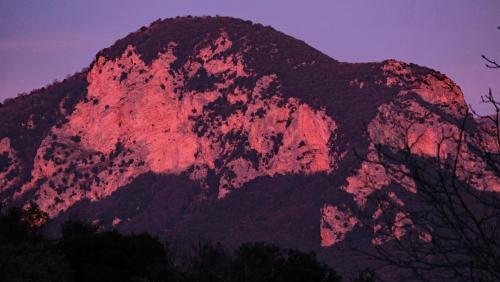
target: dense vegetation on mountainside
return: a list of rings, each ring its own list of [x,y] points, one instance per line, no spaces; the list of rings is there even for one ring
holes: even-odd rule
[[[37,223],[47,216],[32,204],[27,210],[4,209],[0,215],[0,276],[2,281],[129,281],[168,281],[191,282],[205,281],[210,282],[226,281],[279,282],[307,281],[314,282],[336,282],[342,280],[335,271],[317,260],[314,253],[305,253],[295,249],[284,249],[272,244],[262,243],[242,244],[231,253],[218,244],[203,242],[194,245],[190,255],[177,257],[173,247],[146,233],[127,235],[120,234],[116,231],[102,231],[98,226],[77,220],[66,221],[62,226],[62,237],[57,240],[50,240],[42,234],[43,226],[39,227]],[[363,275],[361,281],[370,281],[370,276]]]
[[[47,135],[52,127],[65,122],[65,117],[72,112],[75,106],[80,100],[84,98],[87,92],[87,87],[86,72],[77,73],[61,82],[57,82],[42,88],[33,91],[27,95],[20,95],[14,99],[7,99],[0,108],[0,114],[2,121],[0,127],[0,139],[4,137],[10,138],[11,145],[18,153],[18,157],[20,162],[19,169],[13,172],[13,177],[20,176],[22,181],[28,181],[31,176],[31,172],[36,151],[41,142]],[[11,193],[14,191],[7,191],[6,192]],[[1,192],[0,197],[4,197]]]

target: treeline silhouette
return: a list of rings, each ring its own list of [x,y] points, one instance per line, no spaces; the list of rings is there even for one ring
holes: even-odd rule
[[[43,235],[43,229],[38,223],[47,217],[34,203],[24,209],[11,208],[2,210],[0,216],[0,281],[180,281],[184,282],[199,281],[246,281],[250,282],[269,281],[315,281],[332,282],[341,281],[341,277],[332,269],[317,260],[314,253],[305,253],[295,249],[281,248],[275,245],[266,243],[250,243],[241,245],[232,252],[225,250],[219,243],[199,242],[194,245],[189,255],[178,257],[171,247],[160,242],[158,238],[146,233],[126,235],[113,230],[107,231],[101,230],[98,226],[78,220],[69,220],[61,225],[62,234],[59,239],[50,239]]]

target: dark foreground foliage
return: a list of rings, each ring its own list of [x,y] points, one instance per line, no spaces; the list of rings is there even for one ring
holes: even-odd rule
[[[226,281],[247,281],[258,282],[271,281],[331,282],[342,281],[336,272],[324,264],[318,262],[314,253],[305,253],[298,250],[281,248],[272,244],[262,243],[243,244],[233,252],[229,252],[220,245],[209,242],[201,242],[193,246],[191,254],[176,259],[175,254],[167,244],[162,244],[158,239],[146,233],[125,235],[115,231],[103,231],[98,226],[77,220],[66,221],[62,226],[62,237],[57,240],[51,240],[43,236],[42,229],[37,223],[46,216],[33,204],[25,210],[15,209],[3,210],[0,215],[0,281],[180,281],[184,282],[205,281],[211,282]]]

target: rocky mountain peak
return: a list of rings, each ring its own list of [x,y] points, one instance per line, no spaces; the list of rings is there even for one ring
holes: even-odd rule
[[[0,110],[0,198],[4,203],[22,205],[33,200],[57,222],[73,214],[127,231],[143,229],[169,237],[195,237],[200,234],[231,243],[253,240],[278,240],[287,245],[326,249],[344,241],[360,223],[353,211],[365,208],[369,195],[398,184],[409,193],[417,192],[414,184],[409,178],[389,176],[376,162],[376,146],[385,145],[396,151],[409,147],[414,155],[432,157],[453,155],[454,145],[450,142],[436,146],[439,141],[459,133],[459,122],[468,111],[461,89],[443,74],[427,68],[394,60],[377,63],[344,63],[332,59],[302,42],[268,27],[226,17],[184,17],[158,21],[117,41],[114,45],[99,52],[88,70],[63,81],[7,102]],[[478,186],[500,191],[499,178],[485,171],[484,177],[471,180]],[[469,168],[484,170],[484,164],[471,150],[463,153],[470,157]],[[375,235],[370,239],[373,244],[381,244],[385,241]],[[395,236],[404,236],[403,227],[394,230]],[[396,221],[402,221],[405,215],[397,215]],[[394,193],[394,201],[403,201]]]

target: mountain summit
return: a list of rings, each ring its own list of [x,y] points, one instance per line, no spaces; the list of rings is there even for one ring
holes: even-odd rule
[[[375,63],[347,63],[336,61],[302,42],[266,26],[227,17],[184,17],[157,21],[117,41],[114,45],[99,52],[88,69],[67,79],[4,103],[0,108],[0,199],[7,205],[23,205],[34,200],[56,223],[74,215],[128,232],[145,230],[169,239],[190,241],[201,237],[220,241],[230,246],[249,241],[272,241],[288,246],[315,250],[327,260],[334,261],[337,253],[345,252],[351,244],[382,244],[384,239],[358,231],[361,225],[356,213],[368,206],[370,195],[396,185],[408,193],[415,193],[415,184],[406,177],[390,177],[377,162],[376,146],[382,145],[398,150],[410,148],[412,154],[425,157],[451,154],[451,144],[437,145],[447,135],[459,132],[460,121],[468,110],[460,88],[443,74],[427,68],[392,60]],[[478,186],[500,191],[499,179],[485,170],[484,177],[471,180]],[[471,169],[484,170],[481,159],[471,157]],[[405,231],[395,228],[394,235],[399,237]]]

